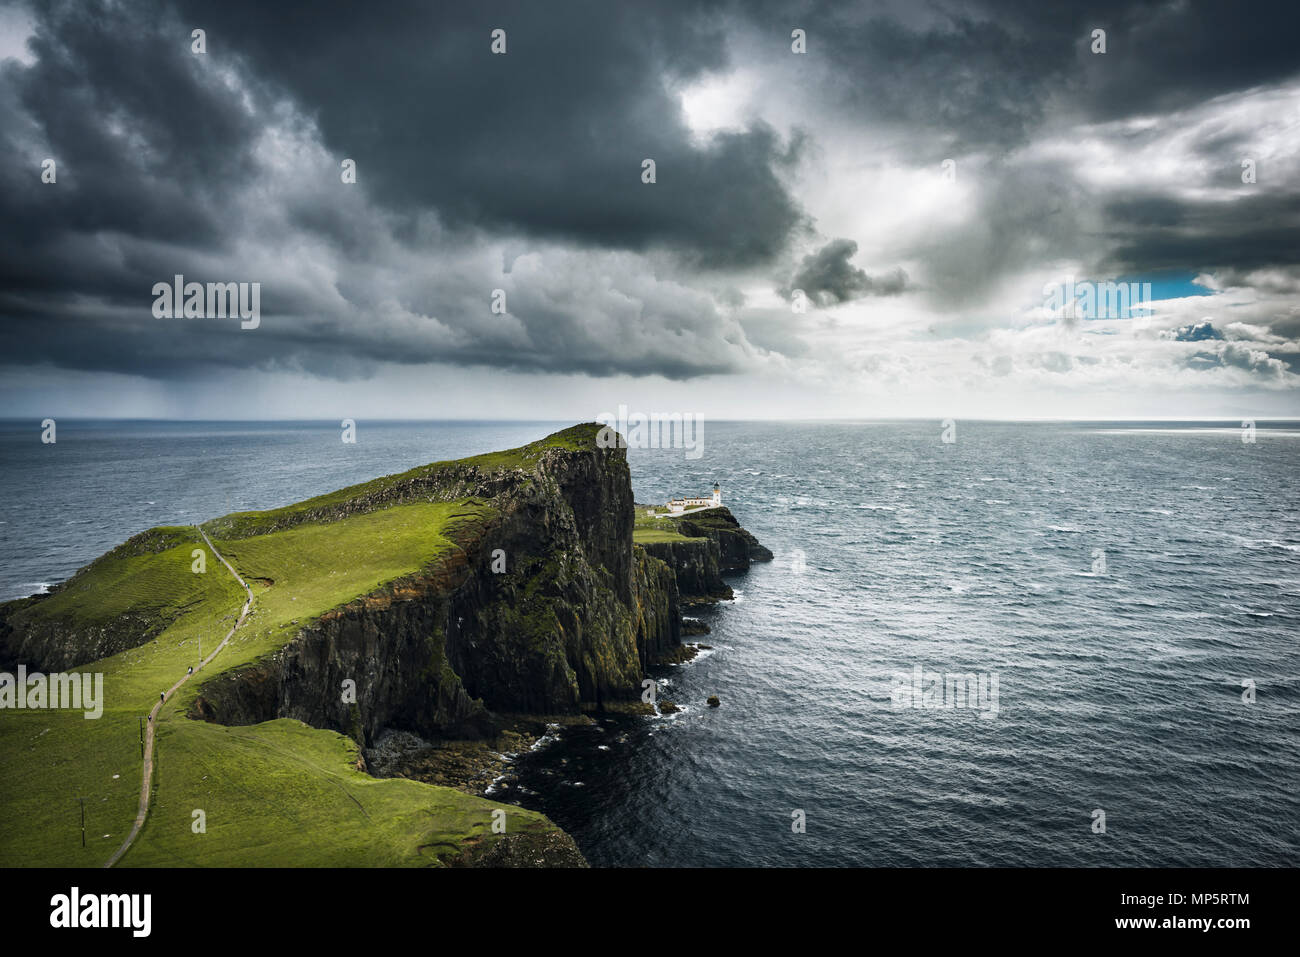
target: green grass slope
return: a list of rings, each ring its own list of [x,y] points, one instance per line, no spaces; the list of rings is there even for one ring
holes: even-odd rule
[[[206,602],[242,599],[243,591],[223,567],[209,568],[206,574],[192,572],[192,551],[205,546],[194,527],[160,527],[138,536],[94,561],[56,589],[52,595],[30,603],[9,617],[14,625],[31,628],[52,627],[81,632],[128,629],[137,635],[155,634],[190,611],[198,611]]]
[[[463,792],[403,779],[377,779],[355,769],[358,746],[345,736],[284,718],[249,727],[227,727],[182,719],[167,723],[158,742],[158,790],[147,827],[123,863],[133,866],[430,866],[452,858],[480,842],[494,840],[492,810],[503,809],[505,833],[512,834],[551,828],[543,815],[479,799]],[[204,831],[197,831],[196,811],[201,811]]]
[[[205,681],[279,650],[307,621],[396,579],[433,565],[458,548],[447,533],[492,514],[478,500],[402,504],[258,535],[276,521],[267,517],[317,503],[342,504],[369,483],[273,512],[243,513],[207,524],[213,542],[255,590],[252,614],[215,661],[188,682],[159,713],[153,805],[143,830],[120,865],[345,866],[427,865],[497,840],[490,827],[494,808],[506,811],[506,834],[554,832],[543,816],[420,782],[374,779],[355,769],[356,745],[341,735],[284,719],[250,727],[229,728],[187,719],[185,712]],[[139,720],[173,683],[221,640],[237,616],[245,594],[222,564],[209,554],[206,575],[189,570],[198,534],[192,529],[155,529],[82,569],[59,594],[23,610],[81,624],[128,618],[152,622],[160,629],[151,641],[73,671],[103,672],[106,706],[100,720],[85,720],[80,711],[0,711],[0,750],[7,766],[0,778],[0,866],[101,866],[121,842],[136,812],[140,783]],[[548,446],[580,447],[595,427],[579,427],[519,450],[434,466],[514,467],[536,459]],[[87,848],[81,846],[79,797],[84,798]],[[206,834],[192,829],[196,808],[206,813]]]
[[[666,514],[653,516],[645,515],[645,506],[638,506],[635,513],[633,537],[634,543],[640,544],[696,540],[680,533],[677,529],[677,521]]]

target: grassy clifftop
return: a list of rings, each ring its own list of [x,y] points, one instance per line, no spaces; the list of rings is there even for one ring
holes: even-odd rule
[[[211,599],[237,604],[242,592],[237,583],[219,567],[220,574],[195,574],[191,571],[193,551],[204,544],[194,527],[154,528],[103,555],[48,595],[0,605],[0,635],[11,630],[13,635],[0,659],[7,665],[23,662],[56,670],[101,658],[140,644]]]
[[[651,516],[646,513],[648,506],[635,505],[634,541],[638,544],[671,542],[692,540],[691,536],[684,535],[678,529],[678,522],[667,514]]]
[[[342,512],[380,508],[437,494],[447,487],[447,472],[456,472],[489,476],[497,472],[531,472],[548,451],[586,451],[595,449],[595,436],[601,427],[593,423],[574,426],[519,448],[433,463],[321,495],[277,509],[255,512],[232,513],[205,524],[206,531],[229,539],[245,537],[307,521],[329,519]]]

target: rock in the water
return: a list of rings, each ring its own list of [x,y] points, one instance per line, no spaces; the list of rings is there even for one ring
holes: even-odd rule
[[[693,636],[705,634],[709,634],[711,630],[710,626],[699,619],[684,617],[682,620],[682,627],[681,634],[684,636]]]
[[[720,699],[716,696],[709,696],[707,700],[707,704],[711,707],[715,708],[720,706]]]

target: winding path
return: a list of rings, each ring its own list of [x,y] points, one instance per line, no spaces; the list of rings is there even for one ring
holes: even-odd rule
[[[150,802],[156,720],[162,707],[193,675],[187,673],[176,682],[152,708],[146,728],[142,780],[138,811],[131,830],[122,844],[104,866],[111,869],[129,849],[145,822]],[[216,657],[245,620],[251,608],[253,597],[251,589],[221,553],[217,550],[201,527],[197,525],[195,527],[209,548],[246,591],[248,597],[235,623],[220,643],[207,658],[201,660],[195,674]]]

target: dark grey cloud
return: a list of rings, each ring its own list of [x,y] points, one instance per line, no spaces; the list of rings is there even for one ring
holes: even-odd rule
[[[1249,287],[1266,294],[1276,296],[1287,296],[1300,298],[1300,264],[1290,264],[1278,268],[1244,269],[1233,267],[1223,267],[1216,269],[1215,276],[1219,286],[1226,287],[1238,286]]]
[[[37,61],[29,68],[12,61],[0,61],[0,143],[8,160],[0,171],[0,215],[10,227],[0,232],[0,286],[9,291],[112,294],[126,292],[138,263],[95,254],[116,238],[130,237],[190,249],[216,250],[239,228],[227,219],[230,189],[252,173],[251,148],[260,126],[215,75],[203,69],[188,52],[188,37],[172,21],[170,33],[150,19],[132,20],[56,3],[39,9],[44,15],[29,46]],[[40,164],[46,157],[56,160],[57,184],[42,183]]]
[[[1239,6],[1214,0],[1151,0],[1141,3],[1088,3],[1073,11],[1056,4],[1036,4],[1028,11],[1023,4],[994,2],[992,7],[1022,13],[1034,20],[1043,37],[1068,33],[1079,37],[1080,61],[1087,67],[1086,80],[1076,91],[1090,118],[1098,120],[1157,114],[1177,110],[1218,96],[1294,78],[1300,70],[1293,38],[1300,25],[1300,10],[1291,0],[1267,0],[1251,5],[1248,17]],[[1107,54],[1094,55],[1087,51],[1086,38],[1094,27],[1107,29]]]
[[[789,282],[781,291],[786,297],[798,288],[812,301],[821,306],[828,306],[868,296],[889,296],[901,294],[907,287],[908,276],[900,267],[876,277],[872,277],[849,261],[857,253],[858,245],[853,239],[833,239],[818,250],[804,257]]]
[[[908,0],[886,0],[868,5],[820,0],[798,4],[775,0],[745,7],[745,17],[759,38],[758,52],[773,59],[789,53],[789,31],[796,24],[808,32],[808,64],[796,76],[817,75],[821,100],[848,120],[886,129],[923,164],[978,152],[1003,152],[1026,142],[1041,125],[1056,122],[1096,122],[1167,113],[1223,95],[1297,77],[1300,67],[1291,38],[1300,24],[1300,8],[1290,0],[1265,0],[1245,14],[1236,6],[1216,0],[1094,0],[1084,3],[1041,2],[1037,0],[940,0],[922,5]],[[1106,30],[1107,53],[1093,54],[1091,47],[1093,29]]]
[[[934,3],[935,17],[926,27],[911,30],[870,20],[853,29],[839,29],[826,39],[846,69],[856,67],[886,82],[862,90],[862,102],[872,102],[882,86],[888,103],[914,121],[959,132],[961,141],[980,143],[1015,141],[1051,111],[1069,112],[1082,121],[1102,121],[1174,111],[1229,93],[1296,77],[1300,68],[1292,38],[1300,22],[1300,9],[1290,0],[1267,0],[1251,6],[1249,16],[1233,4],[1210,0],[1097,0],[1078,4],[1004,0]],[[1092,53],[1092,30],[1106,30],[1106,53]]]
[[[934,10],[945,14],[917,29],[883,17],[857,21],[850,5],[827,17],[814,42],[823,50],[839,80],[836,96],[846,109],[912,130],[918,150],[929,150],[931,159],[990,146],[1005,148],[1023,140],[1028,130],[1041,120],[1049,93],[1068,76],[1069,50],[1044,41],[1043,35],[1022,32],[1018,18],[988,19],[938,5]]]
[[[1194,342],[1212,340],[1223,340],[1223,336],[1208,319],[1200,322],[1182,326],[1170,332],[1170,337],[1176,341],[1185,342]]]
[[[185,21],[206,24],[213,50],[227,49],[247,63],[256,79],[308,106],[330,152],[355,160],[368,192],[391,209],[432,208],[450,225],[466,224],[625,250],[669,246],[703,266],[753,265],[782,252],[791,233],[805,223],[803,213],[778,176],[798,160],[800,141],[785,143],[764,126],[721,134],[708,144],[693,143],[672,86],[728,66],[726,34],[708,2],[668,2],[649,7],[595,2],[557,6],[525,1],[484,4],[431,4],[406,0],[363,12],[350,3],[236,5],[222,0],[189,0],[180,5]],[[492,55],[489,36],[497,27],[506,31],[506,54]],[[654,185],[642,183],[642,162],[653,158],[658,176]]]
[[[1280,187],[1244,186],[1238,180],[1239,194],[1227,201],[1220,197],[1174,200],[1166,194],[1134,193],[1114,195],[1106,200],[1104,219],[1108,226],[1108,239],[1115,244],[1102,267],[1120,271],[1148,273],[1174,269],[1208,270],[1231,269],[1238,272],[1300,263],[1300,184],[1288,184]]]
[[[669,85],[726,64],[725,45],[694,3],[643,16],[595,3],[562,17],[531,4],[433,10],[426,4],[393,4],[380,15],[343,5],[296,12],[260,5],[58,4],[36,7],[30,64],[9,60],[0,67],[0,145],[20,161],[3,164],[0,215],[9,226],[0,237],[0,346],[9,361],[166,376],[233,368],[292,369],[339,377],[371,374],[380,363],[444,361],[531,370],[686,377],[733,370],[744,348],[706,299],[693,302],[689,319],[679,315],[680,289],[639,283],[625,263],[604,277],[615,295],[602,316],[586,307],[601,296],[556,289],[530,307],[526,289],[513,298],[512,334],[483,322],[489,290],[512,285],[477,262],[431,284],[421,273],[486,237],[514,237],[515,255],[555,241],[593,250],[664,250],[690,271],[768,262],[807,224],[779,177],[799,159],[800,138],[784,141],[762,124],[694,144]],[[202,281],[261,281],[266,323],[252,335],[225,324],[156,322],[148,315],[152,285],[177,273]],[[637,347],[618,311],[630,306],[643,326],[666,322],[691,348],[672,351],[647,334]],[[326,153],[277,154],[297,146],[268,132],[319,136]],[[338,162],[345,157],[358,161],[358,187],[341,185]],[[57,160],[58,184],[41,183],[39,162],[46,155]],[[507,28],[507,55],[489,53],[489,31]],[[191,53],[190,29],[206,30],[207,56]],[[658,163],[656,184],[641,183],[642,158]]]

